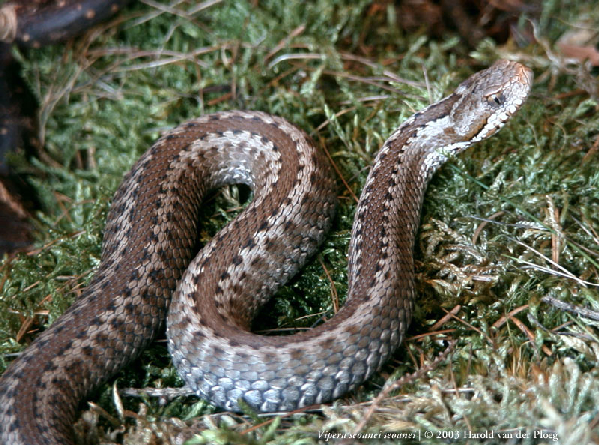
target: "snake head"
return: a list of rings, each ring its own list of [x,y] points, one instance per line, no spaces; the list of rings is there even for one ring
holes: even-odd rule
[[[506,60],[498,60],[489,68],[474,74],[459,85],[453,94],[455,101],[449,114],[454,132],[465,141],[476,142],[495,134],[515,112],[522,106],[530,92],[533,80],[533,73],[529,68],[517,62]]]

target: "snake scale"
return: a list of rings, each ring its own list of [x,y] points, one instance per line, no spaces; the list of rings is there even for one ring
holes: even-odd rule
[[[101,266],[83,295],[11,365],[0,380],[0,436],[2,444],[74,444],[72,426],[81,400],[145,348],[167,317],[168,347],[181,376],[198,395],[223,408],[238,411],[240,398],[258,411],[290,410],[331,400],[356,387],[375,372],[401,343],[411,318],[414,296],[413,248],[426,186],[434,172],[448,157],[495,133],[524,102],[532,85],[532,71],[518,63],[502,60],[462,82],[454,93],[410,117],[387,140],[376,157],[357,207],[349,251],[349,290],[346,304],[334,317],[312,330],[285,337],[264,337],[249,332],[250,321],[259,307],[304,264],[324,237],[336,205],[335,186],[327,160],[304,133],[281,118],[258,112],[232,111],[204,116],[183,124],[159,139],[135,164],[116,193],[106,224]],[[248,184],[254,192],[253,200],[239,216],[219,232],[192,260],[197,234],[197,216],[203,194],[212,189],[235,183]]]

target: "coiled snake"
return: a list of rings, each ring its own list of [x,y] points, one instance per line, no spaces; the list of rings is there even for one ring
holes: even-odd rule
[[[387,140],[375,159],[357,208],[349,251],[349,291],[346,304],[331,320],[310,331],[283,337],[263,337],[247,331],[255,311],[300,267],[323,239],[335,207],[334,183],[326,160],[303,133],[282,119],[257,112],[222,112],[187,122],[165,135],[136,162],[117,192],[106,224],[102,264],[84,295],[13,363],[0,380],[0,435],[3,444],[72,444],[72,426],[79,401],[142,350],[151,340],[165,318],[170,297],[176,287],[167,320],[169,350],[182,378],[202,397],[223,408],[237,411],[239,398],[258,411],[288,410],[331,400],[356,387],[376,371],[402,341],[411,318],[414,296],[413,247],[424,193],[429,179],[446,158],[495,133],[524,102],[532,84],[532,71],[517,63],[503,60],[463,81],[454,93],[409,118]],[[202,196],[208,190],[230,183],[246,183],[254,190],[254,199],[239,216],[212,239],[195,258],[191,258],[196,239],[196,219]]]

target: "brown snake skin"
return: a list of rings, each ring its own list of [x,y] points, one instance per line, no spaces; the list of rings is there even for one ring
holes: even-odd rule
[[[301,131],[282,119],[257,112],[225,112],[201,117],[180,126],[161,138],[133,167],[116,194],[106,225],[102,264],[85,294],[13,363],[0,380],[0,436],[2,444],[74,444],[72,428],[79,401],[148,345],[164,320],[171,295],[178,283],[167,320],[169,349],[181,376],[200,396],[225,409],[237,410],[240,398],[258,411],[290,410],[307,405],[329,401],[356,387],[376,371],[400,343],[410,322],[414,297],[413,247],[426,185],[435,171],[448,157],[495,133],[523,103],[531,90],[532,71],[516,62],[500,61],[469,78],[452,94],[411,117],[390,136],[376,157],[356,212],[349,252],[349,292],[345,306],[330,320],[315,329],[286,337],[263,337],[247,331],[254,313],[279,287],[298,270],[323,238],[337,201],[327,161]],[[191,256],[196,239],[196,216],[204,192],[234,182],[252,186],[254,198],[245,210],[206,245],[192,262]]]

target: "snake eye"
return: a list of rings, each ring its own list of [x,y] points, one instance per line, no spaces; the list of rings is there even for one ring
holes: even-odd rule
[[[490,105],[495,106],[501,106],[506,101],[502,93],[497,94],[494,93],[487,96],[487,100]]]

